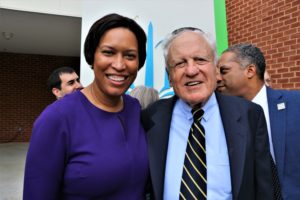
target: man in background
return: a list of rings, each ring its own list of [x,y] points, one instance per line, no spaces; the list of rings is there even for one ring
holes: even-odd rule
[[[53,71],[49,77],[47,83],[48,86],[56,97],[58,99],[62,98],[65,95],[75,91],[75,90],[79,90],[83,88],[79,80],[79,76],[76,74],[75,70],[69,67],[62,67]]]
[[[281,192],[283,200],[300,200],[300,147],[299,143],[300,139],[300,91],[274,90],[265,86],[264,79],[264,74],[266,65],[264,56],[260,49],[253,45],[249,44],[238,44],[230,47],[224,51],[219,60],[217,65],[219,70],[218,83],[217,91],[222,93],[241,97],[254,102],[262,106],[266,117],[270,144],[270,151],[276,167],[272,169],[277,170],[281,188]],[[280,194],[280,187],[279,191],[275,190],[275,195],[274,199],[282,199],[276,195]],[[276,182],[275,174],[273,170],[273,181]]]
[[[272,88],[272,81],[271,77],[268,72],[269,71],[265,70],[264,75],[264,79],[265,85]]]
[[[143,85],[139,85],[132,89],[129,93],[130,96],[134,97],[138,100],[140,104],[142,109],[144,109],[150,105],[152,103],[158,100],[159,98],[159,94],[157,90],[155,88],[147,87]]]

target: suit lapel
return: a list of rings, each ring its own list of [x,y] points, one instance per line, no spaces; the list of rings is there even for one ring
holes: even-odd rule
[[[162,199],[163,195],[164,179],[166,160],[167,151],[168,147],[169,133],[170,126],[173,109],[174,104],[176,101],[177,97],[173,97],[165,100],[155,108],[158,109],[154,113],[151,118],[153,126],[147,130],[148,147],[149,155],[149,161],[151,172],[151,177],[153,188],[155,195],[156,199]]]
[[[246,139],[243,119],[240,113],[240,111],[244,109],[239,109],[239,105],[235,105],[234,102],[224,96],[220,95],[221,94],[216,93],[216,95],[218,102],[221,116],[224,128],[226,139],[229,156],[232,185],[233,200],[238,197],[243,175],[244,171],[244,167],[246,154]]]
[[[286,129],[286,109],[287,104],[284,100],[283,95],[280,91],[276,91],[269,88],[267,88],[268,106],[269,110],[270,122],[272,138],[273,145],[276,161],[278,172],[279,177],[283,176],[285,148],[286,141],[285,143],[286,137],[285,131]],[[284,109],[283,107],[284,104]]]

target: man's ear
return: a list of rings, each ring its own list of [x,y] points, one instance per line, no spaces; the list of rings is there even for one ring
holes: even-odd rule
[[[173,85],[171,77],[170,78],[170,73],[168,73],[168,78],[170,87],[173,87]]]
[[[62,97],[61,92],[58,88],[52,88],[52,93],[57,97],[55,98],[60,99]]]
[[[247,66],[245,70],[246,76],[250,79],[254,77],[255,75],[256,77],[256,66],[253,64],[251,64]]]
[[[167,73],[168,77],[168,79],[170,87],[174,87],[172,85],[172,81],[170,77],[170,73],[169,70],[171,70],[166,67],[165,69]]]

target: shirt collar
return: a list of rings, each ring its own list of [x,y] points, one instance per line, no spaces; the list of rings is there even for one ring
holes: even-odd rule
[[[217,105],[217,100],[214,92],[209,98],[208,100],[202,108],[204,111],[204,115],[203,117],[204,121],[208,121],[211,116],[212,116],[213,112],[212,113],[213,108]],[[188,120],[192,120],[193,119],[192,112],[191,114],[192,107],[191,107],[185,102],[181,99],[179,98],[178,102],[182,109],[184,113],[184,114]]]
[[[253,102],[260,105],[264,105],[267,95],[266,92],[266,87],[264,84],[263,86],[253,99],[252,102]]]

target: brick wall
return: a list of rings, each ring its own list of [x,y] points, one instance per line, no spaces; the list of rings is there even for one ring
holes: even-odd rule
[[[227,24],[229,45],[240,43],[253,43],[261,49],[265,55],[267,64],[267,68],[272,78],[274,88],[296,89],[300,89],[300,0],[226,0]]]
[[[36,118],[47,105],[53,102],[55,98],[49,90],[46,85],[47,78],[54,69],[63,66],[70,66],[74,68],[79,75],[80,57],[74,57],[51,56],[37,55],[31,55],[7,53],[0,53],[0,84],[1,88],[0,109],[0,142],[20,142],[29,141],[33,122]]]

